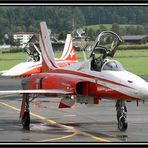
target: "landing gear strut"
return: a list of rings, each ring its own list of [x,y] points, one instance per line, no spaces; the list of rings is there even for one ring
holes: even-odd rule
[[[29,94],[23,94],[23,98],[22,103],[20,115],[21,121],[23,128],[23,129],[30,130],[30,118],[29,103]]]
[[[116,103],[117,118],[118,124],[118,128],[120,131],[124,131],[127,130],[128,125],[127,118],[127,110],[126,106],[125,101],[121,100],[117,100]]]

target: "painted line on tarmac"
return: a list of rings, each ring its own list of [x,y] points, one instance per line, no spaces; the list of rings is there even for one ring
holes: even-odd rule
[[[46,121],[50,123],[48,124],[55,124],[57,123],[53,120],[51,120],[45,117],[35,114],[30,112],[31,115],[38,118],[42,120],[46,120]]]
[[[8,104],[1,102],[0,103],[0,104],[7,107],[17,111],[21,111],[15,107],[11,106]]]
[[[46,142],[58,140],[65,139],[72,137],[81,133],[77,132],[79,131],[73,133],[73,134],[61,137],[57,138],[50,139],[52,138],[49,139],[37,141],[38,142]]]
[[[52,120],[49,120],[48,118],[41,116],[38,115],[30,112],[31,115],[36,117],[40,119],[48,121],[50,124],[56,124],[56,122]],[[1,104],[10,108],[17,111],[20,111],[20,109],[18,109],[15,107],[11,106],[8,104],[1,102],[0,103]]]
[[[81,132],[82,134],[90,137],[93,139],[95,139],[102,142],[111,142],[113,141],[109,140],[103,138],[97,137],[87,133],[83,132]]]
[[[68,138],[76,135],[80,133],[79,132],[75,130],[71,131],[75,133],[65,136],[61,136],[61,137],[49,139],[36,141],[37,142],[45,142],[58,140]],[[53,124],[57,124],[55,121],[51,120],[48,119],[48,118],[41,116],[38,115],[30,112],[31,115],[36,117],[42,120],[45,120],[49,122],[47,123]],[[15,107],[5,103],[1,102],[0,103],[0,104],[7,107],[17,111],[20,111],[20,109],[18,109]],[[66,127],[68,126],[63,126]]]
[[[31,115],[36,117],[42,120],[44,120],[48,121],[49,124],[56,124],[57,126],[69,129],[73,130],[71,131],[74,132],[73,134],[69,135],[56,138],[43,140],[37,141],[38,142],[45,142],[58,140],[72,137],[73,136],[80,134],[82,134],[98,141],[105,142],[111,142],[113,141],[109,140],[103,138],[97,137],[93,135],[83,132],[77,130],[71,127],[57,123],[56,121],[48,119],[48,118],[35,114],[30,112]],[[20,109],[18,109],[15,107],[10,105],[3,102],[0,102],[0,104],[1,104],[7,107],[17,111],[20,111]]]

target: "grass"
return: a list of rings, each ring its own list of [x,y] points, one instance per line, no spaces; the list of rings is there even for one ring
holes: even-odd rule
[[[7,70],[12,67],[21,62],[25,59],[28,58],[27,54],[23,53],[8,53],[6,54],[0,54],[0,71],[3,70]]]
[[[17,60],[21,60],[26,58],[29,56],[25,53],[19,53],[21,52],[17,53],[10,53],[0,54],[0,60],[6,60],[10,59],[15,60],[13,59]]]
[[[83,29],[88,28],[86,29],[91,29],[96,30],[100,28],[100,25],[91,25],[89,26],[83,26]],[[105,29],[110,29],[112,26],[112,24],[100,24],[103,25],[105,27],[107,28]]]
[[[117,60],[122,64],[125,69],[131,72],[141,76],[148,76],[148,50],[144,49],[146,50],[123,50],[117,51],[113,59]],[[21,62],[28,57],[26,53],[12,53],[10,54],[0,54],[0,71],[2,70],[6,70],[12,67]],[[82,52],[77,52],[77,58],[78,60],[82,60],[83,59],[83,55]],[[59,58],[61,56],[62,52],[56,52],[55,55],[55,57]]]
[[[131,57],[133,58],[129,57],[131,58],[113,58],[118,61],[122,64],[124,68],[130,72],[134,73],[140,76],[147,76],[148,74],[148,57],[137,57],[139,58]]]
[[[100,25],[92,25],[88,26],[83,26],[82,29],[86,29],[84,28],[90,29],[90,28],[94,30],[95,31],[99,29],[100,27]],[[138,26],[136,25],[123,24],[119,24],[120,27],[124,28],[130,26]],[[112,26],[112,24],[100,24],[106,27],[106,29],[108,29],[109,30]]]
[[[120,57],[135,57],[136,59],[137,56],[140,57],[148,56],[148,49],[144,49],[146,50],[117,50],[114,57],[118,58],[117,57],[119,58]]]

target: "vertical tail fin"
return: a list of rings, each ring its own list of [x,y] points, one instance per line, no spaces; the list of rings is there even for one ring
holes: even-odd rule
[[[42,63],[42,72],[46,72],[52,69],[58,68],[57,67],[54,54],[53,49],[51,43],[50,37],[50,33],[47,27],[46,22],[41,22],[40,25],[39,43],[40,48],[42,55],[43,62]]]
[[[63,53],[60,59],[65,60],[76,60],[76,53],[72,43],[72,38],[71,34],[67,34],[67,38],[66,39],[64,48]]]

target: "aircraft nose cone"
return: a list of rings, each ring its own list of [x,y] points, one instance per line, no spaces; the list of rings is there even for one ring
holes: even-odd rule
[[[148,83],[146,81],[146,84],[142,86],[141,91],[140,89],[141,99],[145,99],[148,100]]]

